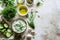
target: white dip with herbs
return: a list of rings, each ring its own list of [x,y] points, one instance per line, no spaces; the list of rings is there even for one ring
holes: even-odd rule
[[[12,25],[13,31],[17,33],[21,33],[21,32],[25,31],[26,27],[26,23],[25,22],[21,20],[16,20],[18,21],[14,21]]]

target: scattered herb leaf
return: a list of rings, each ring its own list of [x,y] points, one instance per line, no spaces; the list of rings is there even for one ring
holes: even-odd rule
[[[30,16],[27,14],[26,17],[27,18]]]
[[[35,13],[38,13],[38,11],[35,11]]]
[[[38,17],[39,18],[40,18],[39,14]]]
[[[28,23],[31,28],[35,29],[34,22],[33,20],[30,20]]]
[[[36,5],[37,7],[40,6],[41,3],[39,2],[38,1]]]

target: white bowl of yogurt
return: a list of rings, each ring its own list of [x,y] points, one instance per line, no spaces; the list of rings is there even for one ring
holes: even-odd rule
[[[17,20],[16,20],[12,23],[12,27],[13,31],[17,33],[21,33],[25,31],[27,29],[27,25],[25,21],[20,19]]]

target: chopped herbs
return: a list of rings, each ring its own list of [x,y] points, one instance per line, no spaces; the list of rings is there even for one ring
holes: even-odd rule
[[[20,22],[19,24],[16,24],[15,29],[18,31],[22,30],[23,26]]]
[[[7,7],[3,10],[1,14],[8,20],[9,20],[15,16],[16,14],[16,7],[12,6],[8,6],[10,7]]]
[[[2,1],[2,5],[9,6],[13,6],[14,4],[14,0],[0,0]]]
[[[1,14],[3,14],[4,17],[8,20],[14,17],[16,13],[16,7],[14,7],[14,0],[1,0],[0,1],[2,1],[2,5],[5,5],[6,6],[3,10]]]
[[[23,24],[19,23],[20,24],[16,24],[15,27],[16,30],[19,31],[21,30],[22,32]]]

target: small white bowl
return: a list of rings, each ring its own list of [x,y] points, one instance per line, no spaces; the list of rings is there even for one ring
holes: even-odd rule
[[[27,15],[28,12],[28,8],[26,6],[22,5],[19,7],[18,8],[17,10],[19,15],[23,16]],[[27,9],[27,12],[25,14],[21,14],[19,11],[20,8],[21,8],[24,7]]]
[[[13,21],[12,23],[12,29],[15,33],[22,33],[25,32],[27,28],[27,24],[26,21],[24,19],[20,18]],[[13,25],[18,24],[18,21],[23,21],[25,25],[25,29],[21,31],[18,31],[15,29],[15,26]],[[16,23],[15,22],[16,22]],[[15,24],[14,24],[15,23]]]

